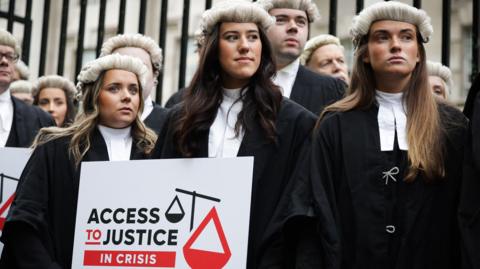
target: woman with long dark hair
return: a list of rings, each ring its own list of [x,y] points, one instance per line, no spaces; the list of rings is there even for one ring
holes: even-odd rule
[[[0,262],[0,268],[71,268],[77,201],[81,163],[87,161],[115,161],[135,159],[144,159],[152,150],[155,143],[156,135],[144,125],[139,116],[143,108],[142,88],[145,82],[147,69],[141,61],[135,58],[113,54],[88,63],[79,74],[77,87],[82,95],[82,110],[73,124],[64,128],[54,127],[41,129],[33,144],[34,150],[21,176],[16,192],[16,197],[10,209],[1,238],[5,245]]]
[[[254,156],[253,186],[250,225],[247,268],[257,268],[282,263],[282,250],[275,251],[272,242],[276,239],[274,235],[280,231],[281,220],[272,217],[283,197],[286,186],[291,183],[303,144],[308,143],[310,134],[316,119],[314,115],[295,103],[283,98],[279,88],[272,83],[271,78],[275,73],[275,67],[268,39],[265,34],[265,30],[273,21],[266,11],[255,4],[247,1],[225,1],[204,12],[198,41],[201,45],[199,66],[186,92],[182,102],[173,107],[156,145],[154,152],[154,158],[214,157]]]
[[[33,104],[39,107],[50,114],[54,119],[58,127],[65,127],[71,124],[74,120],[76,113],[75,98],[76,92],[75,85],[69,80],[57,75],[41,76],[37,81],[35,87],[32,93],[33,97]]]
[[[466,121],[460,111],[434,98],[429,87],[424,43],[428,41],[432,32],[430,19],[425,12],[405,4],[393,1],[376,3],[363,10],[354,20],[351,31],[355,46],[355,60],[348,95],[343,99],[327,107],[318,123],[314,135],[312,150],[311,176],[315,210],[327,193],[334,214],[339,241],[335,246],[337,252],[330,261],[338,268],[459,268],[459,242],[457,212]]]

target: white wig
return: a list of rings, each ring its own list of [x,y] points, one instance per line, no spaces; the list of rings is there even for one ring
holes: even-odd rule
[[[15,68],[20,75],[20,79],[24,80],[28,80],[30,75],[30,72],[28,67],[22,60],[18,60],[16,64],[15,63]]]
[[[1,29],[0,30],[0,45],[8,46],[14,49],[16,54],[20,55],[21,51],[20,47],[17,42],[16,38],[9,32],[5,30]]]
[[[344,48],[341,44],[339,39],[336,37],[332,35],[326,34],[322,34],[310,39],[306,44],[301,56],[301,61],[305,64],[309,61],[312,54],[319,48],[323,46],[331,44],[339,46],[343,51],[345,49]]]
[[[9,87],[11,93],[23,93],[32,94],[32,92],[34,89],[34,85],[30,82],[26,80],[18,80],[13,82],[12,82]]]
[[[49,76],[44,76],[40,77],[37,81],[34,89],[33,94],[34,97],[38,95],[42,89],[47,88],[56,88],[63,89],[68,99],[73,98],[74,98],[77,91],[74,84],[69,80],[63,77],[56,75],[47,75]]]
[[[451,70],[446,66],[442,65],[442,64],[437,62],[427,61],[427,65],[428,75],[431,76],[437,76],[441,78],[444,82],[446,86],[446,93],[447,95],[451,93],[451,90],[453,86],[452,75]]]
[[[295,9],[305,11],[307,15],[309,22],[311,23],[320,18],[320,14],[318,9],[315,3],[311,0],[258,0],[257,4],[261,5],[266,11],[270,11],[271,9],[278,8]]]
[[[84,85],[92,84],[96,82],[101,74],[105,71],[113,69],[118,69],[128,71],[136,74],[139,81],[143,90],[144,86],[145,87],[148,69],[145,65],[140,59],[131,56],[116,54],[117,53],[101,57],[96,59],[86,64],[82,69],[77,78],[78,81],[77,86],[78,93],[77,98],[79,98],[81,94],[83,94],[85,89]]]
[[[197,41],[198,45],[203,46],[207,36],[211,34],[215,26],[220,22],[254,23],[255,23],[265,30],[274,23],[274,18],[271,16],[263,9],[259,6],[249,1],[239,0],[231,0],[218,3],[211,8],[203,12],[200,24],[200,28],[197,34]]]
[[[154,71],[161,71],[163,58],[162,54],[162,50],[156,42],[151,38],[147,36],[138,33],[136,34],[121,34],[110,38],[103,43],[100,56],[101,57],[112,54],[116,49],[126,47],[134,47],[143,49],[149,53],[153,67],[154,67]]]
[[[426,12],[401,2],[389,1],[387,2],[378,2],[366,8],[353,18],[352,26],[350,30],[354,45],[357,47],[362,37],[368,34],[371,24],[380,20],[389,20],[405,22],[415,25],[417,27],[424,42],[428,42],[433,32],[433,28],[429,17]]]

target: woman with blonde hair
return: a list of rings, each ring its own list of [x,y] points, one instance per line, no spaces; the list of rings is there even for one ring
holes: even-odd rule
[[[33,93],[33,104],[38,106],[42,109],[50,114],[54,119],[58,127],[65,127],[72,123],[75,117],[76,110],[75,103],[76,89],[74,84],[69,80],[57,75],[41,76],[37,81]]]
[[[428,41],[432,32],[430,19],[425,12],[403,3],[390,1],[371,5],[354,18],[351,32],[355,46],[355,60],[348,95],[343,99],[327,107],[317,124],[312,148],[311,183],[315,211],[326,195],[330,202],[335,219],[339,242],[334,246],[336,250],[329,261],[334,268],[394,268],[398,269],[459,268],[460,260],[457,212],[466,121],[460,111],[435,99],[428,84],[424,43]]]
[[[77,88],[82,96],[82,109],[76,120],[71,126],[64,128],[54,127],[42,129],[34,142],[34,151],[21,176],[14,201],[10,209],[1,238],[5,245],[0,262],[0,268],[71,268],[75,222],[81,162],[92,161],[143,159],[153,149],[156,137],[153,132],[145,127],[139,116],[143,108],[142,88],[145,82],[146,68],[140,60],[131,57],[114,54],[97,59],[86,65],[79,74]]]

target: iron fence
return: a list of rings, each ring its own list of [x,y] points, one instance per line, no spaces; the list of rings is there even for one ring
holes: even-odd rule
[[[22,60],[28,65],[30,56],[32,21],[32,0],[26,0],[25,15],[20,17],[14,13],[16,0],[9,0],[7,11],[0,10],[0,18],[8,20],[7,30],[12,32],[15,23],[23,24]],[[189,34],[190,0],[183,0],[183,8],[180,47],[179,75],[178,88],[184,87],[186,78],[187,49]],[[479,72],[480,61],[479,57],[480,49],[480,4],[478,0],[472,0],[472,56],[471,71],[472,77]],[[451,5],[451,0],[442,0],[442,47],[441,60],[444,65],[450,66],[450,31],[451,19],[450,15]],[[41,76],[45,74],[47,51],[50,13],[51,9],[51,0],[44,0],[43,12],[42,34],[40,48],[38,75]],[[61,12],[61,22],[57,69],[58,75],[63,75],[64,69],[69,7],[69,0],[63,0]],[[82,66],[82,57],[84,50],[85,22],[88,0],[79,0],[80,10],[77,44],[75,62],[75,74],[78,74]],[[161,0],[161,6],[159,23],[159,38],[158,42],[163,51],[164,57],[166,52],[166,37],[168,0]],[[100,11],[98,21],[96,52],[97,58],[100,53],[100,49],[104,40],[105,28],[105,15],[107,8],[107,0],[100,0]],[[328,23],[329,34],[336,35],[337,29],[337,0],[329,0],[330,7]],[[126,0],[120,0],[117,33],[120,34],[124,32],[125,28]],[[140,1],[138,32],[145,33],[147,0]],[[161,102],[162,98],[163,72],[158,77],[159,82],[156,94],[156,101]],[[364,0],[356,0],[355,8],[356,14],[364,8]],[[422,0],[413,0],[413,7],[422,8]],[[205,9],[211,8],[212,0],[206,0]]]

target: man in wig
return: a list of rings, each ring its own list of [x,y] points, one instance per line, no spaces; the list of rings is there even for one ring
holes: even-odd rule
[[[277,73],[273,79],[276,84],[282,88],[283,95],[303,106],[315,114],[320,114],[324,107],[343,97],[345,85],[329,76],[320,75],[309,70],[300,64],[300,57],[308,38],[310,24],[314,22],[320,16],[316,5],[312,0],[261,0],[256,2],[263,7],[270,15],[275,17],[276,23],[268,29],[267,34],[272,46],[276,62],[276,67]]]
[[[340,79],[348,85],[349,84],[348,69],[345,58],[344,52],[344,48],[337,37],[327,34],[322,34],[311,39],[306,43],[305,48],[301,56],[302,61],[305,66],[311,70],[320,74],[331,76]]]
[[[29,147],[40,128],[48,126],[52,126],[55,124],[52,118],[46,113],[39,108],[30,106],[11,95],[10,85],[13,81],[15,70],[15,63],[19,60],[20,54],[20,48],[14,36],[10,33],[4,30],[0,30],[0,147]]]

